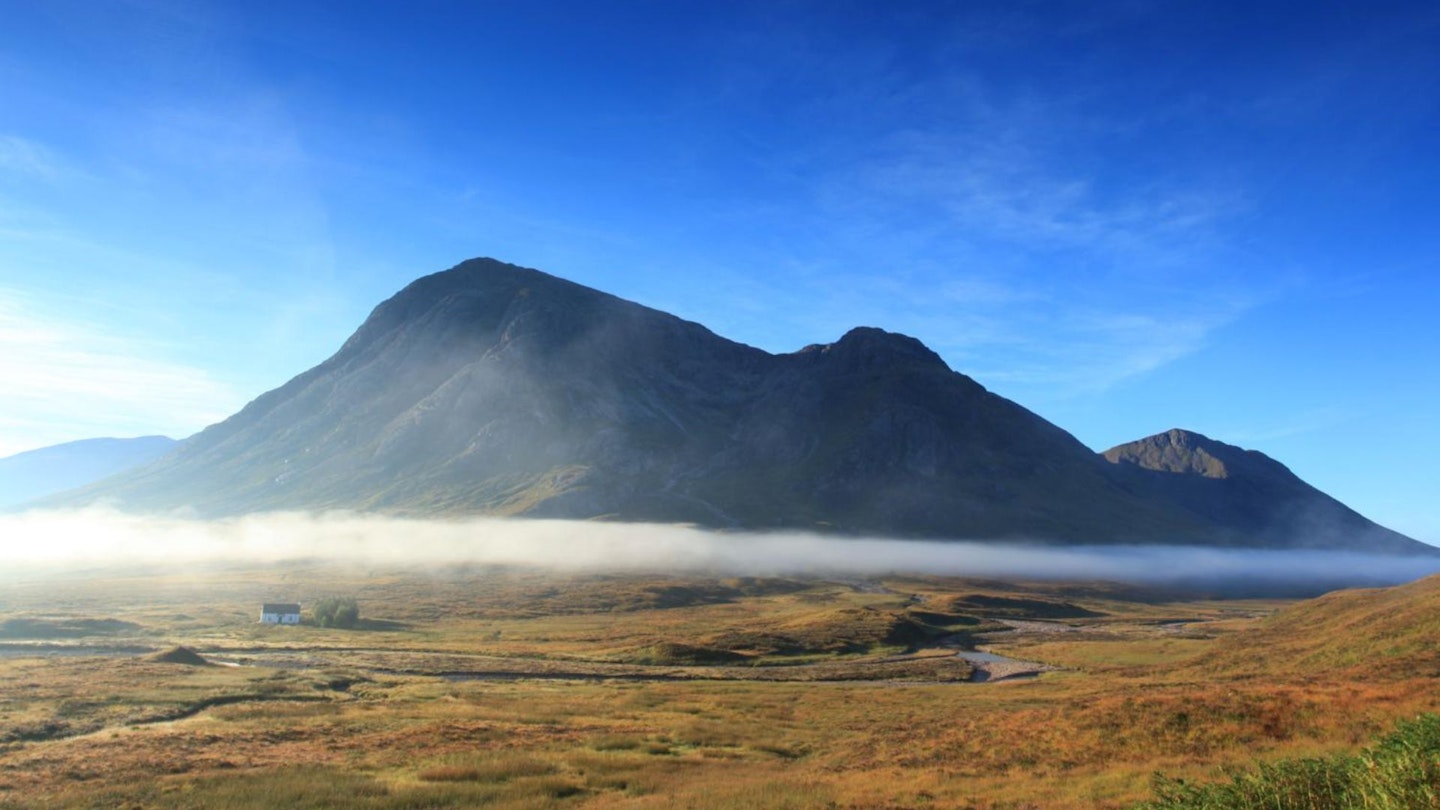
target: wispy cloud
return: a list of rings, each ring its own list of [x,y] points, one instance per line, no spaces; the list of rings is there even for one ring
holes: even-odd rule
[[[241,99],[193,99],[193,103],[137,104],[107,121],[114,134],[103,151],[75,152],[14,136],[0,136],[0,237],[0,309],[0,454],[78,438],[149,433],[183,436],[233,413],[246,399],[317,362],[339,345],[377,298],[367,291],[360,299],[338,281],[328,212],[296,128],[284,105],[261,92]]]
[[[1062,76],[1047,84],[1008,85],[1005,71],[983,71],[965,50],[986,53],[988,33],[962,47],[947,34],[913,52],[869,42],[857,52],[805,26],[778,35],[793,71],[732,78],[731,104],[755,106],[805,137],[753,143],[750,152],[757,173],[777,181],[769,189],[789,200],[745,201],[758,233],[779,208],[788,240],[764,245],[775,265],[813,267],[809,275],[793,273],[750,298],[775,302],[793,323],[813,327],[817,340],[861,322],[913,334],[943,353],[957,369],[985,379],[1023,383],[1031,397],[1089,396],[1149,374],[1204,349],[1216,333],[1263,299],[1232,234],[1255,206],[1243,177],[1194,161],[1171,161],[1150,152],[1165,131],[1203,114],[1186,98],[1147,107],[1142,115],[1112,88]],[[1026,16],[966,14],[936,16],[955,24],[957,35],[1000,27],[1017,50],[1051,37],[1051,31],[1027,29]]]
[[[14,291],[0,290],[0,379],[7,381],[0,398],[0,456],[56,442],[101,435],[133,435],[153,433],[187,434],[228,415],[241,403],[240,396],[201,370],[166,359],[164,348],[136,338],[107,333],[102,327],[39,311],[34,303]]]
[[[1127,381],[1138,378],[1203,349],[1217,331],[1239,317],[1253,305],[1249,301],[1189,302],[1187,306],[1158,308],[1150,312],[1134,310],[1055,312],[1047,327],[1053,339],[1025,349],[1029,356],[1028,364],[1009,367],[993,366],[986,372],[989,379],[1031,386],[1043,385],[1062,395],[1098,394]]]
[[[1243,207],[1236,197],[1174,181],[1132,189],[1123,199],[1111,199],[1098,188],[1098,178],[1082,166],[1072,152],[1034,134],[1065,127],[1073,115],[1057,110],[1044,113],[1026,110],[1014,113],[1030,122],[997,120],[1001,113],[988,114],[956,131],[902,132],[892,135],[876,153],[860,163],[846,185],[868,193],[870,214],[884,217],[886,208],[940,218],[949,226],[943,238],[990,245],[1003,244],[1010,250],[1046,254],[1062,251],[1079,251],[1110,266],[1142,262],[1150,267],[1184,265],[1204,256],[1210,242],[1209,228]]]
[[[0,172],[11,172],[19,174],[47,178],[55,177],[64,170],[63,163],[53,151],[39,142],[12,134],[0,134]]]
[[[1335,428],[1355,419],[1356,415],[1351,409],[1339,406],[1322,407],[1293,414],[1282,425],[1251,425],[1225,430],[1221,433],[1227,441],[1239,443],[1249,446],[1305,435]]]

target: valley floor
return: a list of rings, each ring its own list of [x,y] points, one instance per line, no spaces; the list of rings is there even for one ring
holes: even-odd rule
[[[1286,603],[1272,600],[1213,600],[1096,583],[1005,583],[933,578],[891,578],[865,582],[774,578],[684,579],[654,575],[570,576],[497,568],[364,569],[314,563],[189,570],[38,571],[5,580],[0,598],[0,807],[758,807],[1123,807],[1148,795],[1154,773],[1205,780],[1253,760],[1351,750],[1403,717],[1440,708],[1433,673],[1381,660],[1356,662],[1250,644]],[[313,602],[325,595],[354,595],[364,618],[356,630],[264,627],[254,622],[262,601]],[[175,644],[194,649],[213,665],[176,664]],[[969,662],[955,653],[979,648],[1006,659]]]

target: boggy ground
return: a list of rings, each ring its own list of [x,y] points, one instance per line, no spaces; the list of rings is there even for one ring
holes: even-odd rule
[[[509,569],[374,569],[292,562],[270,566],[11,573],[0,585],[0,807],[758,807],[1120,807],[1146,796],[1153,773],[1204,779],[1253,760],[1354,748],[1401,717],[1440,707],[1433,671],[1314,655],[1290,656],[1272,637],[1279,627],[1291,644],[1298,629],[1269,616],[1284,602],[1214,600],[1099,584],[1007,583],[931,578],[864,580],[578,576]],[[312,601],[331,594],[357,596],[366,622],[355,630],[261,627],[254,622],[261,601]],[[1035,677],[976,683],[953,647],[976,647],[1054,668]],[[225,667],[169,663],[154,655],[181,643]]]

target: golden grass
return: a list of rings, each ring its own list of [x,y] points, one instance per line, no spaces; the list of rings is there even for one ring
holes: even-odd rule
[[[1120,807],[1147,794],[1152,772],[1205,779],[1258,757],[1308,756],[1355,748],[1400,717],[1440,707],[1433,679],[1394,669],[1349,670],[1303,664],[1333,655],[1310,642],[1274,638],[1290,618],[1262,619],[1278,603],[1176,602],[1105,586],[907,578],[855,585],[788,580],[683,580],[665,577],[550,577],[527,571],[348,571],[303,565],[200,572],[191,580],[134,572],[124,577],[31,583],[8,595],[0,620],[21,619],[22,634],[62,625],[70,635],[46,644],[194,646],[211,659],[240,659],[289,667],[191,667],[143,661],[141,654],[99,657],[24,655],[10,638],[0,660],[0,807],[831,807]],[[455,681],[393,672],[397,660],[437,670],[445,663],[506,660],[520,672],[582,675],[610,665],[647,671],[637,659],[662,644],[672,654],[699,647],[748,657],[731,675],[900,672],[910,679],[799,683],[745,679],[638,682],[596,679]],[[995,650],[1067,668],[1031,681],[977,685],[942,683],[955,658],[924,650],[885,664],[895,653],[918,644],[890,634],[991,628],[1024,610],[1062,622],[1072,631],[987,635]],[[288,587],[302,594],[312,580],[357,596],[378,631],[257,628],[250,607]],[[1311,620],[1345,621],[1331,599]],[[762,649],[755,639],[785,637],[797,647]],[[705,672],[669,662],[655,671]]]

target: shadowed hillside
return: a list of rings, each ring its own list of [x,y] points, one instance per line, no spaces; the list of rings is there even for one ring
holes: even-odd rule
[[[416,514],[482,514],[691,523],[715,528],[811,530],[851,534],[1086,543],[1169,543],[1403,548],[1409,540],[1365,544],[1347,536],[1262,531],[1270,489],[1235,501],[1245,520],[1229,520],[1229,492],[1194,494],[1189,475],[1158,485],[1115,466],[1054,425],[953,370],[918,340],[872,327],[854,328],[835,342],[777,356],[718,337],[702,326],[530,269],[479,258],[416,281],[379,306],[334,356],[197,435],[154,465],[53,502],[67,506],[103,500],[138,510],[192,509],[205,516],[292,509],[354,509]]]
[[[1109,449],[1102,456],[1115,466],[1117,474],[1143,496],[1172,504],[1217,529],[1218,542],[1235,545],[1300,546],[1311,548],[1340,548],[1388,553],[1434,553],[1413,540],[1376,524],[1301,480],[1282,464],[1257,451],[1242,449],[1189,431],[1175,429]]]
[[[1066,432],[949,369],[939,357],[914,339],[870,328],[854,329],[836,342],[776,356],[718,337],[702,326],[547,275],[491,260],[476,260],[416,281],[377,309],[333,357],[186,442],[174,455],[132,476],[89,490],[83,498],[113,498],[132,508],[192,507],[209,514],[297,508],[338,508],[690,522],[717,527],[784,527],[926,536],[1037,537],[1090,542],[1204,537],[1204,526],[1130,495],[1108,477],[1107,465]]]

